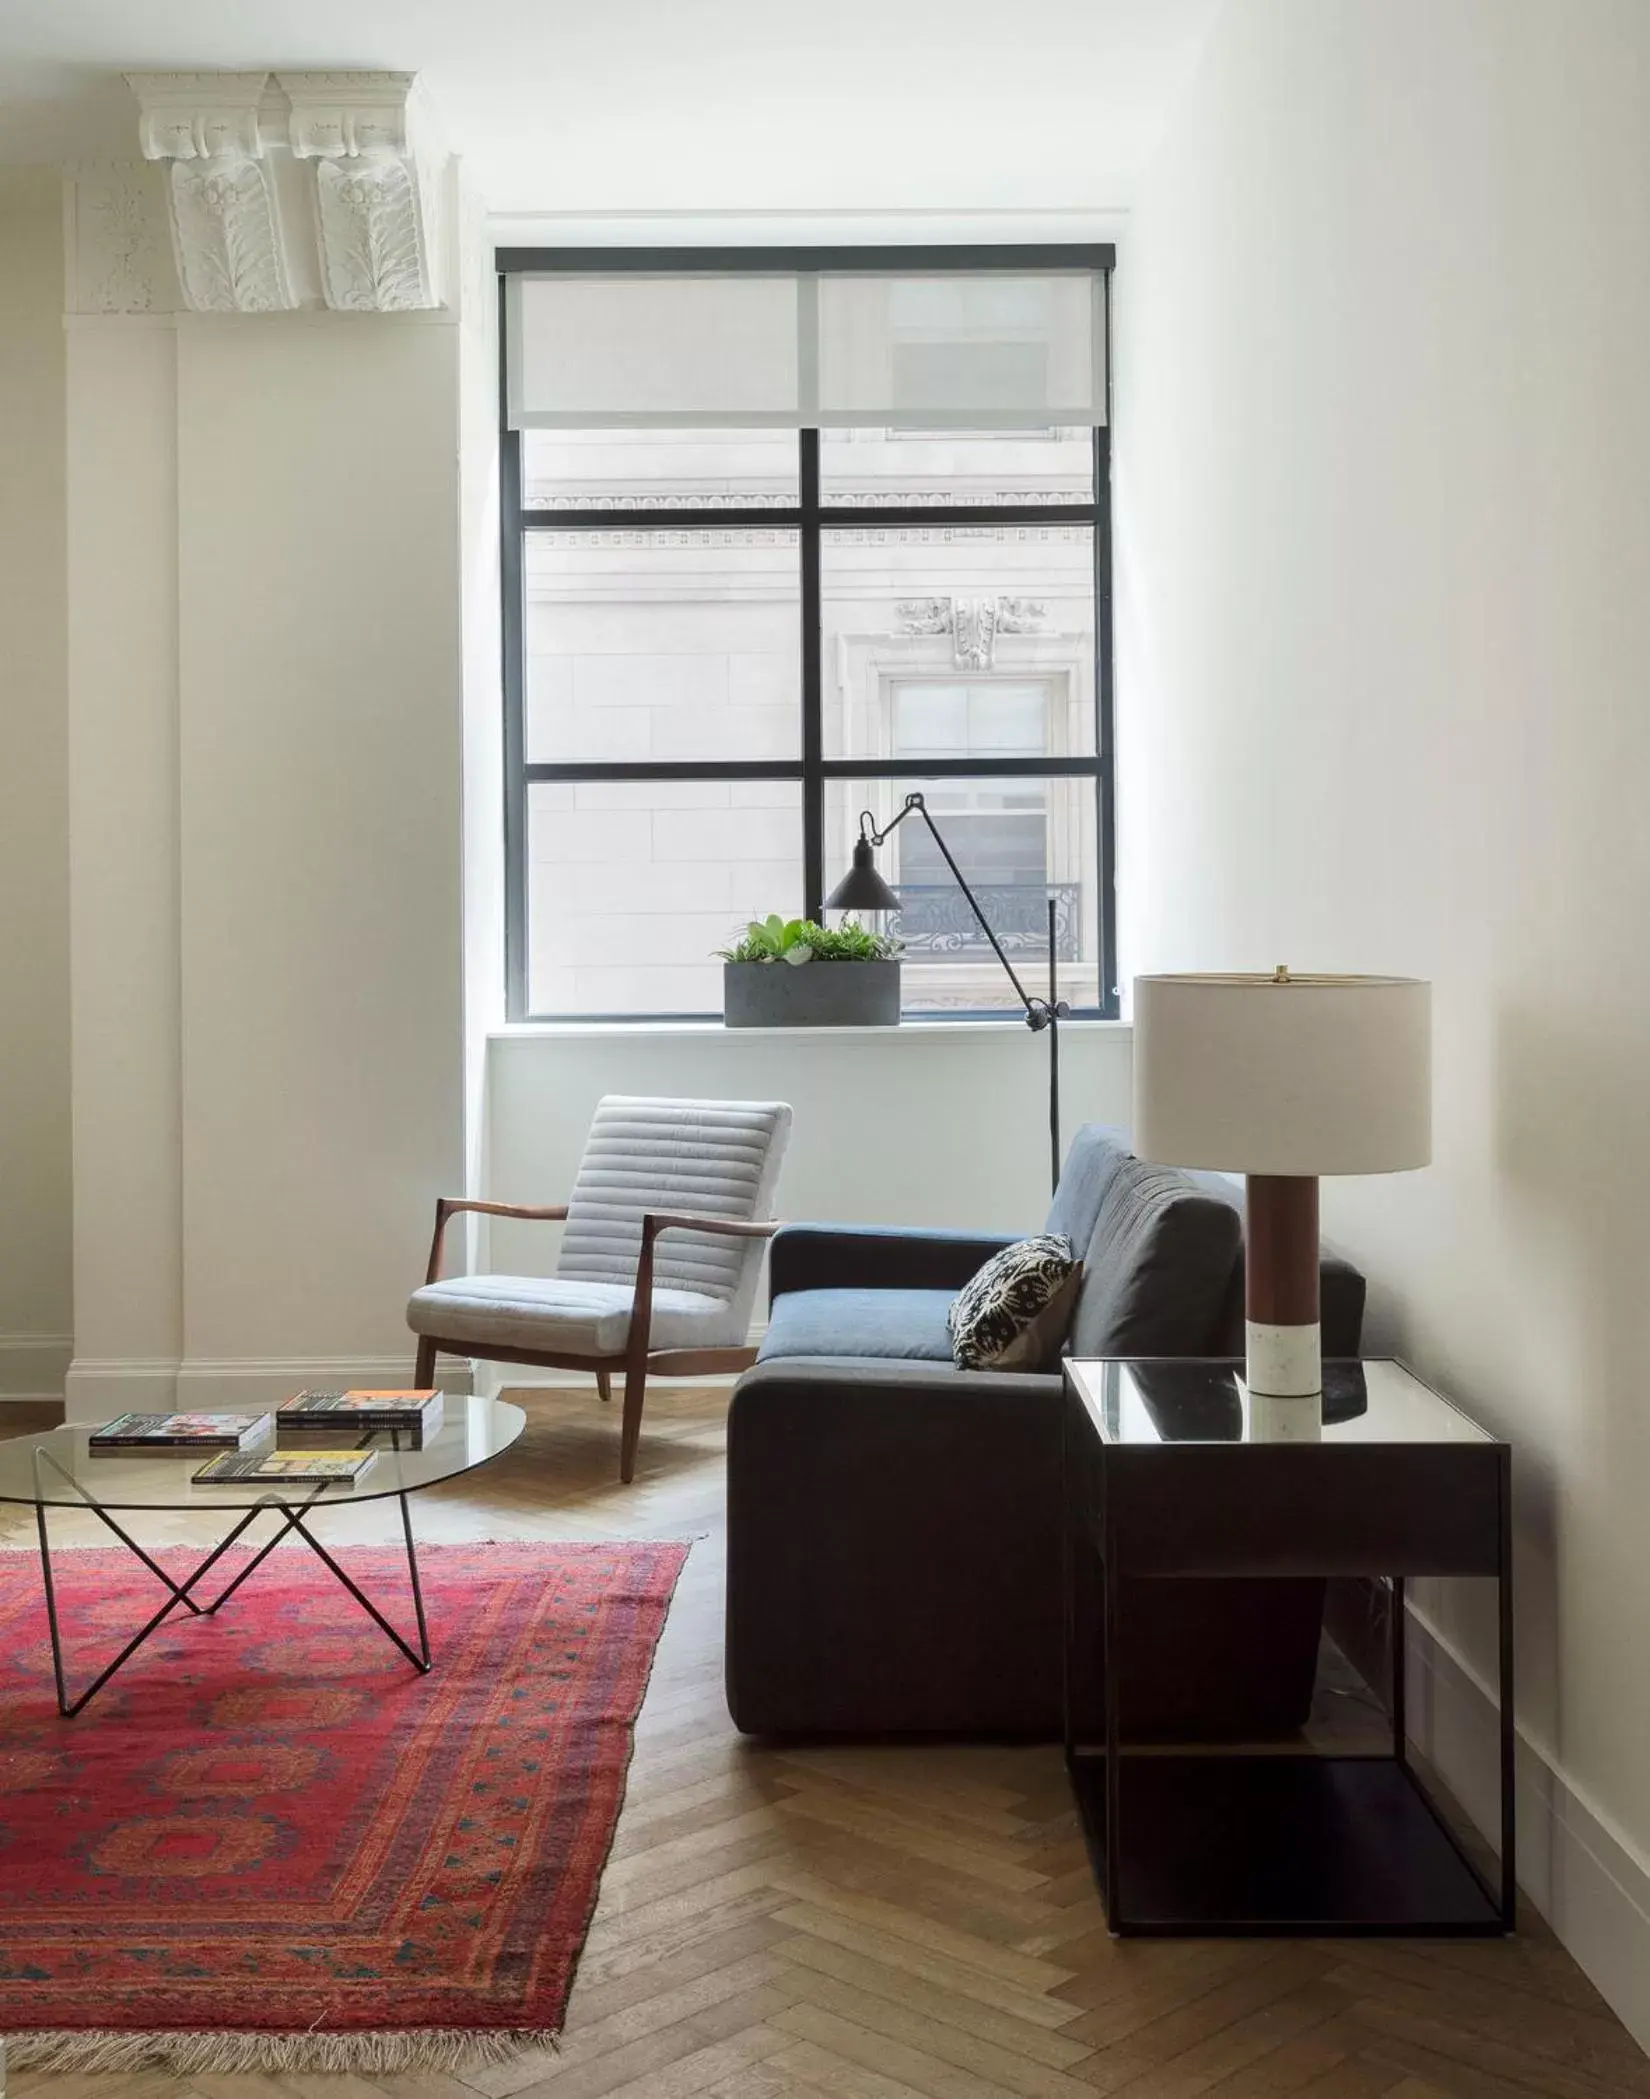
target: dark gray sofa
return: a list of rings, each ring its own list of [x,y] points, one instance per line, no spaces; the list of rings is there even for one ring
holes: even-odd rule
[[[726,1688],[732,1718],[748,1734],[1055,1734],[1061,1726],[1061,1378],[955,1370],[944,1317],[955,1290],[1014,1235],[793,1224],[772,1243],[770,1321],[758,1363],[736,1387],[729,1418]],[[1241,1191],[1217,1176],[1188,1175],[1135,1160],[1121,1133],[1090,1124],[1075,1136],[1046,1225],[1085,1249],[1084,1278],[1069,1346],[1076,1355],[1242,1354]],[[1324,1600],[1321,1581],[1159,1582],[1129,1601],[1130,1647],[1121,1658],[1125,1725],[1133,1734],[1258,1737],[1298,1727],[1309,1702]],[[1325,1353],[1357,1354],[1365,1281],[1347,1262],[1328,1256],[1321,1272]]]

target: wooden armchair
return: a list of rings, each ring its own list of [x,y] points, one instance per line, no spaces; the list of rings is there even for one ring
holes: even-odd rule
[[[625,1374],[619,1477],[633,1479],[648,1374],[691,1377],[744,1369],[755,1359],[748,1338],[763,1244],[778,1227],[769,1212],[792,1116],[785,1104],[607,1098],[599,1103],[572,1197],[565,1206],[536,1207],[439,1198],[426,1281],[409,1299],[408,1322],[419,1338],[416,1381],[432,1384],[437,1353],[592,1372],[602,1399],[610,1398],[612,1372]],[[451,1216],[464,1212],[567,1225],[555,1276],[442,1276],[445,1233]]]

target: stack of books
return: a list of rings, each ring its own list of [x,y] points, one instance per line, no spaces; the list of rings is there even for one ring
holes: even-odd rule
[[[317,1452],[305,1453],[262,1450],[244,1453],[225,1452],[194,1472],[193,1481],[204,1484],[341,1485],[354,1486],[376,1461],[374,1451],[347,1453]]]
[[[124,1414],[91,1432],[88,1446],[91,1454],[124,1456],[176,1452],[195,1454],[209,1450],[240,1453],[273,1440],[274,1417],[268,1412],[254,1416],[204,1413]]]
[[[282,1402],[276,1414],[277,1435],[282,1443],[306,1446],[364,1448],[376,1434],[393,1431],[392,1441],[397,1448],[419,1450],[437,1432],[443,1419],[443,1395],[438,1388],[402,1390],[353,1389],[341,1391],[306,1390]]]

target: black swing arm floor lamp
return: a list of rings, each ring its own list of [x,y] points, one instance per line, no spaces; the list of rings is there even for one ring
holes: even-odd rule
[[[1058,997],[1056,962],[1056,900],[1052,894],[1047,899],[1049,996],[1028,993],[926,806],[923,794],[914,791],[884,829],[877,830],[871,812],[862,812],[850,870],[825,901],[828,909],[889,912],[900,910],[900,898],[877,871],[874,853],[900,824],[913,814],[919,814],[1025,1009],[1026,1024],[1033,1033],[1047,1032],[1049,1039],[1049,1121],[1052,1185],[1057,1187],[1061,1165],[1058,1031],[1060,1019],[1069,1013],[1069,1005]]]

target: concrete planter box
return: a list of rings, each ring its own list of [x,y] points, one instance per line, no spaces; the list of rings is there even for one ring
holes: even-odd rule
[[[896,959],[873,961],[813,961],[799,967],[782,961],[724,963],[724,1018],[727,1028],[765,1028],[897,1025],[900,1019],[901,995],[900,962]]]

